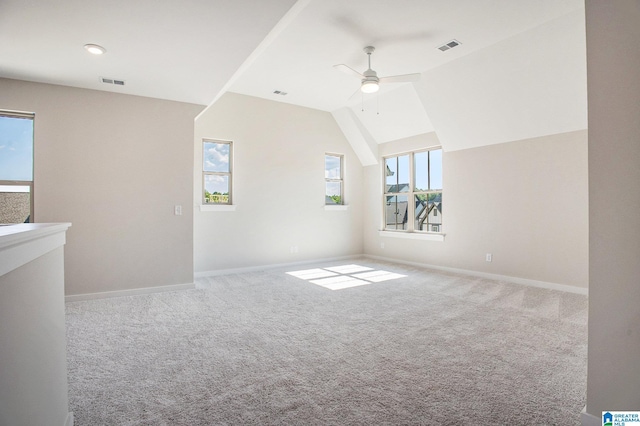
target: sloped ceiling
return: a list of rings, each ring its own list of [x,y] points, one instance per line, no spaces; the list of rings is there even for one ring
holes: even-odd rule
[[[377,157],[375,145],[435,131],[445,150],[454,150],[586,128],[586,72],[583,0],[210,0],[124,1],[70,0],[52,3],[46,0],[3,0],[0,4],[0,76],[210,105],[226,91],[239,93],[331,112],[353,146],[364,150],[359,155],[364,165]],[[332,65],[343,63],[361,72],[367,68],[367,58],[362,49],[368,45],[376,46],[371,65],[382,76],[418,72],[423,76],[418,83],[387,85],[374,95],[357,95],[358,79],[335,70]],[[100,57],[90,56],[81,48],[87,42],[105,46],[108,52]],[[100,76],[127,80],[124,87],[107,86],[99,82]],[[444,53],[436,48],[454,38],[462,44]],[[275,90],[286,92],[286,96],[273,94]]]
[[[134,0],[1,0],[0,5],[0,77],[55,84],[187,102],[208,105],[246,59],[294,4],[297,0]],[[90,55],[82,47],[89,42],[106,47],[106,54],[99,56]],[[99,80],[100,76],[125,80],[125,87],[106,85]]]

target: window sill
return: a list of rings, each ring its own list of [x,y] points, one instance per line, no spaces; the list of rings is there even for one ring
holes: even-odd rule
[[[235,211],[236,209],[236,205],[210,205],[204,204],[199,206],[200,211],[203,212],[214,212],[231,211]]]
[[[325,205],[324,208],[325,211],[344,211],[348,210],[348,205]]]
[[[400,238],[417,240],[430,241],[437,241],[441,242],[445,240],[445,234],[439,233],[425,233],[411,232],[389,231],[379,230],[379,236],[385,237],[396,238]]]

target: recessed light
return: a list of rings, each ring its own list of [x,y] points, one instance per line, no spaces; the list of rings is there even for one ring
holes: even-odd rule
[[[89,53],[96,55],[101,55],[105,53],[106,49],[103,47],[99,45],[93,44],[85,44],[84,47]]]

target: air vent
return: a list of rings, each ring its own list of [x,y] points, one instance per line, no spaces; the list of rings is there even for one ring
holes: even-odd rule
[[[123,80],[114,79],[112,78],[100,77],[100,80],[102,83],[123,86],[125,85],[125,81]]]
[[[278,90],[274,90],[276,91],[273,91],[273,93],[278,95],[285,96],[289,93],[282,91]]]
[[[461,44],[460,42],[454,39],[438,47],[438,49],[442,51],[446,51],[451,49]]]

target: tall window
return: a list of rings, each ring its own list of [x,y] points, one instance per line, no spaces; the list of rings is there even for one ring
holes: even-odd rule
[[[33,222],[33,157],[34,113],[29,113],[0,110],[0,223],[16,223]]]
[[[437,149],[412,152],[405,154],[384,158],[384,167],[385,181],[384,188],[384,229],[422,232],[442,232],[442,149]]]
[[[205,139],[203,143],[203,204],[232,204],[232,142],[228,141],[211,140]]]
[[[344,204],[344,194],[343,171],[343,156],[335,154],[325,154],[325,205],[339,205]]]

